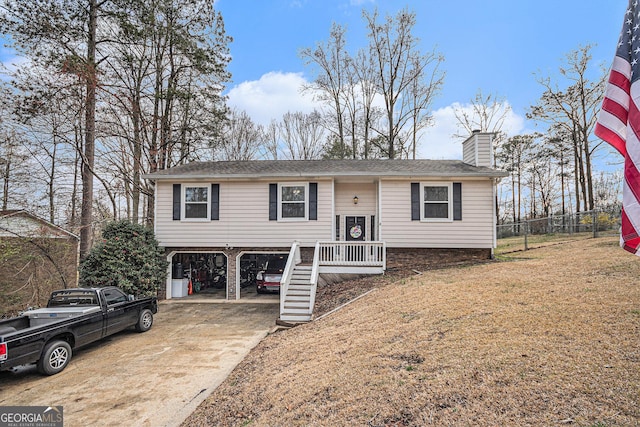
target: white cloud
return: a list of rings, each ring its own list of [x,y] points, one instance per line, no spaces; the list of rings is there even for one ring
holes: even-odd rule
[[[432,112],[434,122],[433,126],[425,130],[418,147],[418,157],[430,159],[462,159],[462,149],[461,144],[463,140],[452,135],[462,132],[459,128],[458,121],[455,115],[455,111],[461,109],[472,115],[473,107],[469,104],[463,105],[457,102],[448,106],[440,108]],[[524,117],[517,114],[510,108],[506,115],[502,130],[509,136],[511,136],[525,132],[525,121]],[[505,104],[503,108],[508,108],[509,104]]]
[[[257,124],[268,125],[272,119],[281,120],[282,116],[288,112],[294,112],[301,111],[307,113],[321,108],[320,104],[314,100],[311,93],[302,93],[302,86],[308,83],[301,73],[271,72],[263,75],[259,80],[244,82],[232,88],[229,93],[229,105],[245,111]],[[429,159],[462,159],[461,139],[452,136],[460,132],[454,112],[457,108],[465,110],[468,114],[472,114],[473,109],[470,104],[461,104],[457,102],[433,111],[434,125],[425,129],[419,143],[417,157]],[[506,116],[502,129],[510,136],[525,132],[525,118],[510,109]],[[508,102],[502,108],[509,108]]]
[[[280,120],[285,113],[301,111],[307,113],[319,108],[319,104],[313,101],[313,96],[308,93],[302,93],[302,86],[308,83],[301,73],[269,72],[256,81],[246,81],[236,86],[229,91],[229,105],[245,111],[257,124],[268,125],[272,119]]]

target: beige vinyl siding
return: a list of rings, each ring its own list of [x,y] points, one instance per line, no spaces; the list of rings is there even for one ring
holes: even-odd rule
[[[488,133],[478,133],[473,135],[465,141],[463,143],[463,162],[474,166],[493,167],[492,154],[492,135]]]
[[[463,145],[463,162],[472,165],[476,165],[476,142],[474,137],[473,139],[467,140]]]
[[[476,146],[477,154],[477,166],[493,167],[492,160],[491,135],[478,135],[478,141]]]
[[[381,239],[386,241],[388,247],[409,248],[493,248],[493,197],[492,184],[489,179],[473,181],[457,180],[452,182],[462,182],[462,221],[438,222],[411,221],[411,195],[410,182],[404,181],[383,181],[381,185]],[[438,182],[447,183],[452,181],[426,181],[417,179],[412,182]]]
[[[172,195],[173,182],[159,182],[157,189],[156,236],[161,245],[167,247],[177,247],[182,246],[201,247],[289,247],[295,239],[307,246],[314,245],[315,241],[331,239],[332,233],[332,181],[312,181],[318,183],[318,220],[269,221],[269,184],[286,181],[265,181],[220,182],[219,221],[198,221],[172,220],[173,193]],[[211,184],[198,180],[189,184]]]
[[[336,207],[335,211],[337,215],[375,215],[377,206],[376,201],[376,183],[336,183],[335,187]],[[353,203],[354,196],[358,196],[358,205]]]
[[[363,216],[366,218],[365,235],[365,240],[372,240],[371,217],[377,214],[377,183],[335,183],[335,194],[336,206],[335,213],[340,216],[340,222],[339,226],[340,240],[345,240],[345,222],[347,216]],[[354,196],[358,196],[358,204],[353,203]]]

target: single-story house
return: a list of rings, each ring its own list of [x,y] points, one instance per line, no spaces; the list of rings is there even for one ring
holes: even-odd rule
[[[35,307],[46,304],[51,291],[69,287],[76,287],[78,282],[79,237],[72,233],[50,222],[24,210],[0,210],[0,315],[13,315],[29,306]]]
[[[242,290],[260,268],[261,256],[285,253],[290,257],[281,282],[281,319],[286,320],[308,320],[312,309],[318,275],[323,273],[380,274],[390,265],[401,262],[409,256],[428,256],[435,251],[458,251],[461,256],[468,254],[490,258],[496,245],[495,222],[496,183],[505,173],[492,168],[492,133],[474,132],[463,144],[463,160],[274,160],[194,162],[143,176],[155,182],[155,233],[160,245],[166,248],[169,276],[166,286],[166,299],[186,294],[184,282],[190,279],[190,290],[195,286],[223,288],[222,298],[234,300],[242,298]],[[304,284],[312,289],[298,289]]]

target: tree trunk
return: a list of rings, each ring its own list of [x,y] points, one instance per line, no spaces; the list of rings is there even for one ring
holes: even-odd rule
[[[87,60],[85,73],[87,97],[86,101],[85,122],[85,141],[82,170],[82,197],[80,235],[80,256],[82,260],[87,256],[91,248],[93,232],[92,225],[93,190],[93,174],[95,147],[95,121],[97,76],[95,59],[96,47],[97,9],[97,0],[89,0],[89,14],[87,48]]]
[[[591,210],[595,209],[595,204],[594,200],[593,187],[591,158],[591,154],[589,150],[588,136],[585,136],[584,145],[585,164],[586,170],[586,177],[587,195],[588,205],[587,210]]]
[[[133,104],[132,124],[133,128],[133,154],[132,189],[131,200],[132,204],[131,215],[131,220],[135,223],[139,223],[139,215],[141,179],[142,151],[142,144],[140,127],[142,122],[141,117],[140,92],[138,89],[134,95]]]
[[[4,173],[3,192],[2,210],[6,211],[8,207],[8,200],[9,184],[11,169],[11,161],[10,156],[7,156],[5,163]]]
[[[581,211],[580,186],[580,160],[577,143],[574,137],[573,139],[574,159],[574,187],[576,202],[576,213]]]
[[[57,145],[54,135],[53,150],[51,160],[51,168],[49,181],[48,185],[49,211],[49,220],[51,223],[55,223],[55,188],[54,181],[56,174],[56,163]]]

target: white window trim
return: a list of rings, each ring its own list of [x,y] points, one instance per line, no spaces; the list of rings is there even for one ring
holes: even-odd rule
[[[181,221],[186,222],[206,222],[210,220],[211,204],[211,190],[210,185],[194,184],[182,184],[181,205]],[[186,198],[187,188],[205,188],[207,192],[207,203],[206,214],[204,218],[186,218]]]
[[[284,183],[278,183],[278,221],[287,222],[296,222],[309,221],[309,187],[308,182],[288,182]],[[290,218],[282,218],[282,187],[297,187],[301,185],[305,189],[304,212],[304,217]]]
[[[453,182],[428,182],[426,183],[421,183],[420,188],[420,214],[421,222],[453,222]],[[424,187],[448,187],[448,198],[447,202],[448,206],[448,218],[426,218],[424,215],[424,207],[426,202],[424,198]],[[444,203],[442,202],[436,202],[439,203]]]

